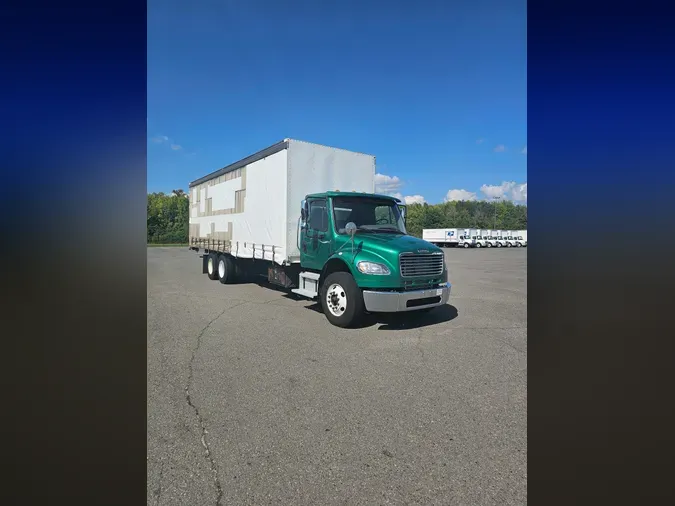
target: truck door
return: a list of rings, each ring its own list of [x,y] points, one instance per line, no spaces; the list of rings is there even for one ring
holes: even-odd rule
[[[308,202],[308,218],[306,232],[302,234],[301,251],[301,263],[302,267],[308,269],[321,270],[331,253],[331,235],[329,229],[329,220],[326,199],[310,199]]]

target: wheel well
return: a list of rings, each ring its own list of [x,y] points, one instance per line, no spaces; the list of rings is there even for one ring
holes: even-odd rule
[[[337,258],[331,258],[325,265],[321,273],[320,286],[322,285],[324,280],[331,274],[337,272],[345,272],[351,274],[351,271],[348,266],[344,261]]]

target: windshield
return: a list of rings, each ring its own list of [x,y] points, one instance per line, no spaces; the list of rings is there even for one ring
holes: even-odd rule
[[[335,230],[339,234],[345,234],[345,224],[354,222],[359,230],[406,234],[405,224],[399,208],[394,200],[359,197],[334,197],[332,200]]]

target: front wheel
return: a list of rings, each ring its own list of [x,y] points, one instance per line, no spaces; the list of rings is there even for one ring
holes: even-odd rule
[[[471,246],[467,243],[464,243],[464,248],[468,248]]]
[[[481,246],[481,244],[480,243],[476,243],[476,248],[480,248]]]
[[[502,244],[498,242],[496,246],[499,248],[503,247],[502,246]]]
[[[486,244],[487,248],[491,248],[492,246],[493,245],[489,242]]]
[[[342,272],[336,272],[329,275],[324,282],[321,289],[320,297],[323,310],[326,317],[330,323],[336,326],[345,328],[357,324],[364,314],[364,309],[363,294],[350,273]]]
[[[511,243],[506,243],[506,246],[510,248],[512,245]]]

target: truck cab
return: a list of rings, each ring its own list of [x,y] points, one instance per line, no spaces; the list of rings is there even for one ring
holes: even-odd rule
[[[300,269],[297,288],[291,290],[296,294],[313,299],[318,297],[327,318],[332,324],[342,327],[353,326],[365,312],[394,312],[428,310],[447,303],[450,291],[447,268],[442,250],[429,242],[407,235],[405,223],[405,209],[395,197],[365,193],[335,191],[307,195],[301,206],[301,215],[298,227],[298,245],[300,252]]]
[[[482,229],[484,230],[478,230],[478,234],[476,238],[475,247],[478,248],[487,247],[491,247],[490,239],[490,235],[491,231]]]
[[[463,229],[459,231],[459,236],[458,247],[462,247],[466,249],[470,248],[475,246],[475,240],[472,236],[472,232],[476,232],[469,229]]]

